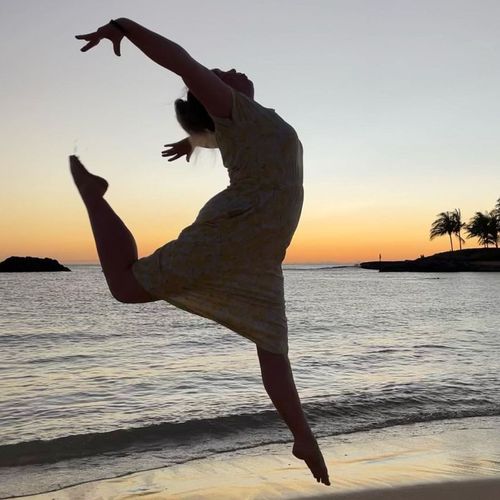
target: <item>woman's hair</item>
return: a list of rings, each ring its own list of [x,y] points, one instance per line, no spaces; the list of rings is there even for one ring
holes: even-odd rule
[[[208,130],[214,132],[215,128],[214,122],[204,107],[196,97],[188,90],[186,100],[178,99],[175,102],[175,110],[177,119],[182,128],[189,134],[206,132]]]

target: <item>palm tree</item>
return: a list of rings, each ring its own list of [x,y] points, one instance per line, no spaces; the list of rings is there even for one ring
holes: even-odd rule
[[[452,234],[456,234],[456,218],[453,212],[443,212],[438,214],[436,220],[432,224],[430,232],[430,238],[431,240],[438,236],[443,236],[446,234],[448,234],[450,240],[451,250],[454,251],[453,247]]]
[[[477,237],[479,241],[479,243],[488,248],[489,244],[494,244],[498,249],[499,221],[497,216],[495,213],[486,211],[485,213],[478,212],[474,215],[467,225],[466,228],[468,238]]]
[[[493,229],[493,234],[495,237],[495,245],[497,249],[498,247],[498,243],[500,232],[500,197],[499,197],[496,203],[495,207],[492,212],[493,215],[496,220],[495,223],[493,223],[495,227]]]
[[[455,228],[454,233],[457,237],[459,242],[459,249],[462,250],[462,243],[466,243],[465,242],[461,235],[461,230],[466,226],[465,222],[462,221],[461,217],[461,213],[460,209],[454,209],[453,213],[452,211],[452,216],[455,222]]]
[[[492,212],[491,217],[492,218],[491,223],[490,234],[494,243],[496,248],[498,248],[498,244],[500,235],[500,208],[496,209]]]

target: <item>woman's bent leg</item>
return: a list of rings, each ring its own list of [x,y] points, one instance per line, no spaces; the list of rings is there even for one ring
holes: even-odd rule
[[[70,156],[70,167],[73,178],[87,209],[101,265],[111,293],[118,301],[128,303],[141,303],[155,300],[138,282],[132,272],[132,266],[138,257],[136,244],[132,234],[106,201],[103,196],[109,186],[105,180],[88,172],[76,156]]]
[[[321,452],[304,414],[294,381],[289,359],[286,355],[276,354],[257,347],[258,354],[264,386],[274,405],[294,436],[293,454],[298,458],[304,460],[317,481],[329,485],[328,471]]]

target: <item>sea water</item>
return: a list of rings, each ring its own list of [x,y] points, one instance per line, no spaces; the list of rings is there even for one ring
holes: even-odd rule
[[[0,497],[45,491],[66,485],[174,464],[227,451],[292,440],[290,433],[277,416],[263,388],[255,347],[251,342],[210,321],[179,310],[163,302],[137,305],[123,305],[112,299],[99,266],[71,266],[72,273],[0,273]],[[500,273],[380,273],[351,266],[284,266],[290,353],[296,383],[311,425],[319,437],[418,422],[500,414]]]

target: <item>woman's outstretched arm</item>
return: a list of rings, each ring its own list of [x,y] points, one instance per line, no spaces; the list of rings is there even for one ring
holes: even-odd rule
[[[193,71],[193,66],[199,65],[182,46],[154,32],[127,18],[121,18],[114,21],[122,30],[122,33],[148,57],[161,66],[177,74],[182,78],[188,73]]]
[[[232,89],[210,70],[195,60],[184,48],[172,41],[154,32],[127,18],[120,18],[113,22],[103,26],[93,33],[77,36],[78,39],[82,39],[88,42],[81,50],[86,51],[97,45],[101,39],[106,38],[112,41],[115,53],[120,56],[120,40],[125,36],[147,56],[156,63],[180,76],[191,91],[205,107],[211,115],[226,118],[231,116],[232,106]]]

